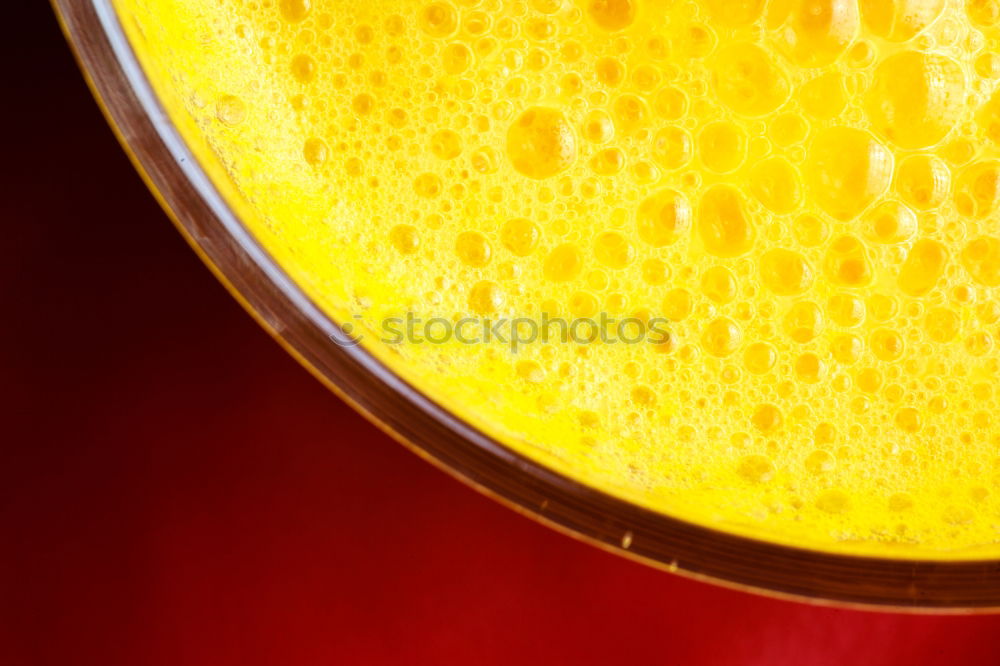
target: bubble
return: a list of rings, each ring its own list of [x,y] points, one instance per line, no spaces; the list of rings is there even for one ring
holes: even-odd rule
[[[469,292],[469,307],[475,312],[481,314],[492,314],[498,312],[503,305],[505,300],[503,292],[498,285],[488,280],[477,282]]]
[[[985,104],[981,108],[977,114],[977,121],[991,141],[1000,145],[1000,94],[994,93],[993,97]]]
[[[544,382],[545,378],[545,371],[539,363],[529,360],[519,361],[516,365],[516,372],[519,377],[526,382],[532,384],[539,384]]]
[[[354,112],[360,116],[367,116],[374,110],[375,102],[374,98],[369,94],[365,93],[361,93],[354,98],[351,105]]]
[[[558,29],[556,24],[551,20],[544,18],[532,18],[527,21],[524,26],[525,32],[530,38],[536,41],[542,41],[551,39],[557,35]]]
[[[983,303],[977,308],[976,315],[980,322],[987,325],[994,324],[1000,321],[1000,303],[993,301],[990,301]]]
[[[964,305],[970,305],[974,303],[976,299],[976,293],[974,288],[969,285],[957,285],[951,290],[952,297],[956,303]]]
[[[281,14],[284,19],[291,23],[299,23],[305,20],[309,15],[312,8],[312,4],[311,0],[279,0],[278,6]]]
[[[609,148],[599,152],[591,158],[590,165],[591,169],[598,175],[605,176],[610,176],[620,173],[625,167],[625,154],[620,148]]]
[[[498,151],[491,147],[487,146],[476,149],[472,154],[470,158],[470,163],[472,167],[477,173],[484,174],[491,174],[496,172],[499,168],[501,157]]]
[[[365,163],[360,159],[356,157],[351,157],[346,160],[344,167],[347,174],[353,178],[357,178],[364,174]]]
[[[965,4],[967,13],[970,19],[973,23],[983,27],[991,27],[1000,22],[1000,4],[995,0],[966,0]]]
[[[716,357],[723,358],[731,355],[738,350],[742,340],[742,332],[739,326],[732,320],[724,317],[720,317],[707,324],[702,334],[701,341],[702,348],[709,354]]]
[[[386,119],[389,125],[398,129],[403,128],[408,123],[408,114],[404,109],[398,108],[393,108],[387,113],[387,117]]]
[[[570,96],[580,95],[585,90],[585,84],[582,78],[577,74],[571,73],[565,75],[560,82],[561,89],[565,95]]]
[[[615,130],[613,121],[607,113],[599,109],[589,112],[585,119],[582,132],[585,139],[596,144],[604,144],[612,140],[615,134]]]
[[[593,429],[599,427],[601,422],[600,419],[600,415],[591,410],[584,410],[579,415],[579,423],[585,428]]]
[[[790,88],[786,75],[763,49],[752,43],[735,43],[724,48],[716,55],[713,65],[713,82],[718,98],[735,112],[748,116],[762,116],[778,108],[789,96]]]
[[[512,253],[520,257],[526,257],[532,254],[538,245],[541,238],[541,231],[537,224],[527,219],[521,218],[516,218],[505,223],[500,234],[501,243]]]
[[[651,285],[657,286],[665,284],[669,280],[671,272],[670,267],[660,259],[646,259],[642,265],[642,276],[644,281]]]
[[[459,43],[449,44],[442,52],[442,65],[446,73],[453,75],[458,75],[468,70],[473,61],[473,56],[471,51],[465,44]]]
[[[836,0],[786,0],[777,4],[769,18],[771,25],[780,28],[780,40],[790,58],[799,65],[807,67],[818,67],[830,64],[845,52],[857,36],[860,26],[860,19],[857,5],[854,1]]]
[[[833,241],[828,250],[824,264],[829,279],[835,284],[846,287],[860,287],[867,286],[873,279],[873,269],[864,246],[862,242],[854,236],[844,235]]]
[[[786,333],[793,341],[804,345],[816,338],[824,327],[824,318],[821,310],[816,304],[810,301],[802,301],[794,303],[786,314],[783,322]]]
[[[742,458],[737,464],[736,471],[738,475],[748,482],[756,484],[769,482],[774,478],[774,468],[773,464],[767,457],[759,455],[750,455]]]
[[[734,171],[742,164],[746,157],[747,147],[747,141],[745,133],[737,126],[727,122],[715,122],[706,126],[698,136],[698,148],[702,161],[709,169],[718,173],[728,173]]]
[[[431,152],[440,159],[445,160],[450,160],[459,156],[462,151],[461,138],[456,132],[449,130],[440,130],[435,132],[431,139]]]
[[[915,408],[906,407],[898,410],[894,420],[897,427],[901,430],[908,433],[915,433],[920,430],[922,423],[922,419],[920,414]]]
[[[647,104],[642,98],[631,94],[626,94],[618,97],[614,102],[612,110],[616,125],[626,134],[635,134],[649,123],[650,114]]]
[[[610,32],[616,32],[626,29],[635,21],[637,12],[637,0],[587,0],[587,13],[599,27]]]
[[[994,340],[990,333],[986,331],[978,331],[967,337],[964,343],[965,351],[972,356],[977,357],[984,356],[992,351],[994,346]]]
[[[843,365],[853,365],[859,361],[864,351],[864,343],[858,336],[850,334],[842,334],[835,337],[831,342],[831,354],[836,361]]]
[[[716,45],[717,38],[714,32],[710,27],[699,24],[688,25],[686,31],[682,31],[677,42],[678,50],[688,57],[696,59],[703,58],[711,54]]]
[[[374,40],[375,32],[373,28],[369,25],[359,25],[354,32],[355,38],[360,44],[365,45],[369,44]]]
[[[797,378],[804,383],[814,384],[819,382],[823,376],[825,368],[823,361],[815,354],[810,352],[800,355],[795,362],[795,373]]]
[[[419,235],[417,229],[410,225],[401,224],[403,225],[396,225],[390,232],[390,241],[397,250],[402,254],[414,254],[419,248]]]
[[[639,89],[647,92],[655,89],[660,82],[662,77],[659,71],[654,67],[650,65],[639,65],[634,71],[632,78],[635,85]]]
[[[921,239],[916,242],[908,253],[898,277],[899,288],[905,293],[911,296],[923,296],[932,290],[943,275],[948,258],[947,250],[940,242],[928,239]]]
[[[647,162],[636,162],[632,169],[632,173],[635,174],[636,181],[642,184],[652,183],[660,179],[660,170],[654,165]]]
[[[756,408],[751,418],[751,422],[757,430],[767,433],[779,429],[783,423],[783,418],[780,409],[776,406],[772,404],[762,404]]]
[[[763,375],[770,371],[775,365],[777,361],[777,353],[773,346],[764,342],[756,342],[747,346],[744,355],[744,364],[747,370],[753,374],[758,375]]]
[[[693,310],[693,298],[688,290],[681,288],[675,288],[666,293],[662,306],[664,316],[671,321],[678,322],[683,320],[690,316]]]
[[[889,151],[865,131],[846,127],[834,127],[822,131],[814,140],[807,165],[806,176],[815,201],[831,216],[842,221],[853,220],[888,189],[893,171],[893,157]]]
[[[670,189],[664,189],[646,198],[638,208],[636,217],[638,234],[641,240],[655,248],[665,247],[676,242],[687,233],[691,225],[692,212],[687,199],[677,191]]]
[[[455,252],[460,261],[467,266],[475,268],[482,268],[489,264],[492,256],[492,249],[487,239],[478,232],[467,231],[459,234],[456,240]]]
[[[1000,239],[988,236],[982,236],[967,243],[961,254],[961,258],[963,265],[971,277],[978,283],[988,287],[995,287],[1000,286]]]
[[[972,141],[962,138],[944,144],[936,149],[936,152],[948,162],[955,166],[959,166],[967,164],[976,155],[977,147]]]
[[[654,98],[653,109],[658,116],[666,120],[674,121],[679,120],[685,116],[688,110],[689,102],[687,97],[683,90],[670,86],[659,91]]]
[[[694,152],[693,141],[690,135],[682,129],[674,127],[658,130],[653,139],[652,157],[660,165],[669,170],[675,170],[685,166],[691,161]]]
[[[435,174],[429,173],[425,173],[418,176],[414,181],[414,190],[418,197],[426,199],[432,199],[438,197],[443,190],[443,183],[440,177]]]
[[[949,525],[956,526],[967,525],[973,523],[976,517],[976,513],[972,508],[965,506],[954,505],[946,507],[942,513],[942,520]]]
[[[392,37],[396,37],[400,35],[405,31],[406,25],[403,17],[397,14],[389,15],[385,20],[384,25],[385,32]]]
[[[588,318],[597,314],[599,307],[598,299],[592,294],[585,292],[576,292],[570,298],[568,304],[569,309],[573,316],[580,318]]]
[[[888,503],[889,511],[902,512],[910,510],[915,506],[915,502],[912,496],[906,493],[896,493],[889,497]]]
[[[857,387],[861,390],[867,393],[872,394],[876,393],[881,387],[883,381],[881,373],[876,368],[863,368],[857,374],[855,380]]]
[[[319,166],[326,162],[329,156],[329,148],[324,140],[317,138],[310,138],[305,143],[303,149],[303,157],[307,163],[313,166]]]
[[[857,296],[847,293],[836,293],[829,298],[827,310],[832,321],[842,327],[854,327],[859,325],[865,320],[866,310],[864,301]]]
[[[457,30],[459,22],[458,12],[454,6],[447,2],[431,2],[420,9],[418,16],[418,24],[424,32],[432,37],[441,38],[450,36]]]
[[[723,266],[715,266],[708,269],[703,273],[701,281],[702,292],[713,301],[720,304],[728,304],[734,300],[738,291],[738,286],[736,278],[730,270]]]
[[[899,304],[895,297],[883,294],[876,293],[869,297],[867,307],[872,319],[879,322],[885,322],[897,315],[899,310]]]
[[[944,202],[950,188],[951,175],[947,166],[941,159],[928,155],[914,155],[905,159],[900,163],[896,176],[896,190],[906,203],[919,210],[930,210],[940,207]]]
[[[544,263],[544,274],[550,280],[558,282],[566,282],[575,279],[583,269],[583,259],[582,254],[577,246],[571,243],[566,243],[558,246],[550,252]]]
[[[904,42],[912,39],[933,23],[941,14],[946,4],[945,0],[860,0],[860,6],[864,22],[873,33],[892,42]]]
[[[228,95],[220,98],[216,104],[216,117],[221,123],[230,127],[234,127],[241,124],[245,121],[247,113],[246,107],[244,103],[239,97]]]
[[[295,79],[304,85],[310,83],[315,79],[317,67],[315,60],[307,54],[299,54],[294,57],[291,62],[291,71]]]
[[[802,294],[811,287],[813,280],[813,271],[803,256],[793,251],[779,248],[765,252],[760,258],[760,272],[761,280],[765,287],[776,294],[783,296],[792,296]]]
[[[607,86],[612,87],[617,87],[624,81],[626,73],[624,65],[617,59],[610,57],[599,58],[596,64],[596,73],[598,81]]]
[[[883,61],[876,70],[874,83],[868,95],[866,107],[875,129],[891,142],[908,149],[924,148],[939,143],[957,122],[965,96],[965,82],[962,70],[958,63],[947,57],[913,51],[906,51],[892,56]]]
[[[633,263],[636,257],[636,248],[626,240],[624,236],[616,232],[605,232],[598,235],[594,244],[594,255],[600,263],[614,269],[622,269]]]
[[[1000,78],[1000,56],[994,53],[984,53],[976,59],[974,65],[976,73],[981,77],[987,79],[995,79]]]
[[[836,467],[836,460],[834,456],[827,451],[817,450],[811,453],[805,460],[804,465],[807,471],[814,475],[820,475],[829,473],[834,471]]]
[[[870,337],[870,346],[873,353],[878,359],[887,362],[893,362],[897,361],[902,357],[905,350],[905,344],[902,338],[897,331],[891,329],[883,328],[874,331]]]
[[[527,177],[540,180],[554,176],[568,169],[577,158],[576,140],[571,127],[562,113],[554,109],[543,107],[533,107],[523,113],[511,127],[507,136],[507,154],[516,170]]]
[[[975,163],[965,169],[960,175],[956,183],[955,192],[955,203],[959,213],[966,216],[981,219],[994,213],[1000,203],[1000,161],[985,161]]]
[[[949,405],[947,398],[940,396],[936,396],[928,403],[928,408],[935,413],[943,413],[948,409]]]
[[[547,15],[555,14],[560,10],[563,4],[562,0],[531,0],[531,5],[534,10]]]
[[[698,233],[706,251],[715,257],[728,258],[740,256],[750,251],[754,241],[754,228],[751,220],[745,209],[745,202],[740,192],[730,185],[720,184],[712,187],[703,194],[698,213]]]
[[[523,78],[517,77],[509,80],[504,87],[504,92],[507,97],[512,98],[522,97],[526,95],[528,87],[528,82]]]
[[[831,489],[822,492],[816,499],[816,506],[822,511],[831,514],[843,514],[850,510],[851,506],[850,496],[842,490],[836,489]]]
[[[961,321],[958,315],[952,310],[942,307],[937,307],[930,310],[925,317],[925,330],[928,336],[932,341],[943,344],[954,340],[957,336],[961,327]]]
[[[867,236],[878,243],[889,244],[897,244],[909,240],[918,232],[918,223],[916,215],[911,209],[896,201],[886,201],[868,212],[865,217]]]

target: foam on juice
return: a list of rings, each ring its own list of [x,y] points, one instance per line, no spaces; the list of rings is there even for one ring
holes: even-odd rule
[[[455,411],[518,450],[606,491],[688,520],[776,541],[842,551],[939,557],[1000,553],[1000,425],[997,374],[1000,369],[1000,4],[992,0],[247,0],[119,0],[129,33],[181,128],[227,180],[255,235],[319,304],[343,321],[357,321],[372,352]],[[384,345],[376,341],[384,321],[407,313],[455,322],[467,317],[668,318],[670,334],[657,344],[530,344],[515,351],[501,342]]]

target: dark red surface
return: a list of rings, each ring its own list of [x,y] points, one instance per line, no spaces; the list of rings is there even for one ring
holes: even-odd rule
[[[818,608],[728,591],[647,569],[556,534],[472,492],[404,450],[328,393],[260,330],[199,262],[157,207],[105,126],[45,5],[36,0],[9,16],[2,58],[7,67],[0,209],[0,398],[0,664],[14,666],[417,664],[648,664],[693,665],[991,664],[1000,662],[1000,617],[915,617]]]

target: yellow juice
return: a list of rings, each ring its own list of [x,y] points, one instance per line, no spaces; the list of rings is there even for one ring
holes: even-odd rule
[[[260,242],[310,296],[384,362],[460,416],[524,454],[606,492],[686,520],[771,541],[840,552],[952,558],[1000,556],[1000,348],[1000,91],[1000,5],[983,0],[116,0],[126,30],[175,123]],[[522,326],[485,341],[480,324],[518,319]],[[553,327],[550,339],[529,336],[539,325]]]

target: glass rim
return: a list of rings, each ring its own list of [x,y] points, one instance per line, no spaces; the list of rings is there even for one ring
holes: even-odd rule
[[[937,560],[840,554],[785,545],[733,534],[672,517],[587,486],[514,450],[451,413],[358,346],[338,345],[332,338],[345,335],[336,322],[317,307],[244,226],[185,143],[158,98],[120,24],[112,0],[50,0],[96,100],[129,157],[174,224],[212,272],[253,317],[308,370],[347,403],[402,444],[447,473],[501,503],[552,528],[616,554],[690,578],[775,597],[854,608],[943,613],[1000,612],[1000,560]]]

